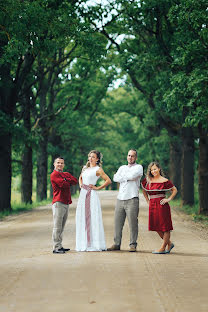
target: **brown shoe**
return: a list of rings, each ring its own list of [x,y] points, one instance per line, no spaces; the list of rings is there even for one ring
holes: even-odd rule
[[[116,251],[120,250],[120,246],[118,245],[113,245],[109,248],[107,248],[107,251]]]
[[[131,245],[129,251],[130,252],[136,252],[136,246],[135,245]]]

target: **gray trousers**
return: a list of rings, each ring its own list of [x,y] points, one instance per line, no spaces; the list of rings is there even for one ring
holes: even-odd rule
[[[138,196],[128,200],[121,200],[117,199],[117,201],[115,209],[115,234],[114,239],[115,245],[120,246],[121,244],[122,236],[122,232],[126,217],[127,217],[129,225],[130,233],[130,245],[132,245],[137,246],[138,230],[138,224],[139,204],[139,200]]]
[[[66,222],[68,215],[69,205],[64,204],[60,202],[56,202],[52,205],[53,217],[53,230],[52,234],[53,250],[57,250],[61,248],[62,248],[62,238],[63,232]]]

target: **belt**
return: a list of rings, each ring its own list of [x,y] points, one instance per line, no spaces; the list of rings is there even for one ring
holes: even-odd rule
[[[166,197],[165,194],[158,194],[154,195],[149,195],[149,199],[162,198]]]

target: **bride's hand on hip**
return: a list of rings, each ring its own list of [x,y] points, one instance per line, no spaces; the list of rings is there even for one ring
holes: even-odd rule
[[[98,189],[95,185],[89,184],[89,187],[94,190],[97,190]]]

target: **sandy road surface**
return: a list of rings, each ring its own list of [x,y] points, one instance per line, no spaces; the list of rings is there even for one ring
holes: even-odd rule
[[[66,312],[70,311],[123,312],[151,311],[158,312],[166,311],[175,312],[195,312],[208,311],[208,242],[206,238],[206,232],[199,231],[198,227],[181,214],[173,211],[174,230],[172,236],[176,246],[170,255],[154,255],[150,252],[160,246],[160,240],[154,232],[148,232],[147,227],[148,210],[141,195],[139,220],[140,228],[137,253],[128,253],[129,234],[128,225],[125,224],[123,235],[122,250],[118,252],[75,252],[75,215],[76,199],[71,207],[70,213],[64,236],[64,246],[73,250],[63,255],[56,255],[51,253],[51,240],[52,218],[50,205],[36,209],[31,212],[15,217],[11,217],[0,223],[0,312]],[[98,192],[102,202],[103,217],[107,246],[113,244],[113,220],[116,192],[110,191]]]

